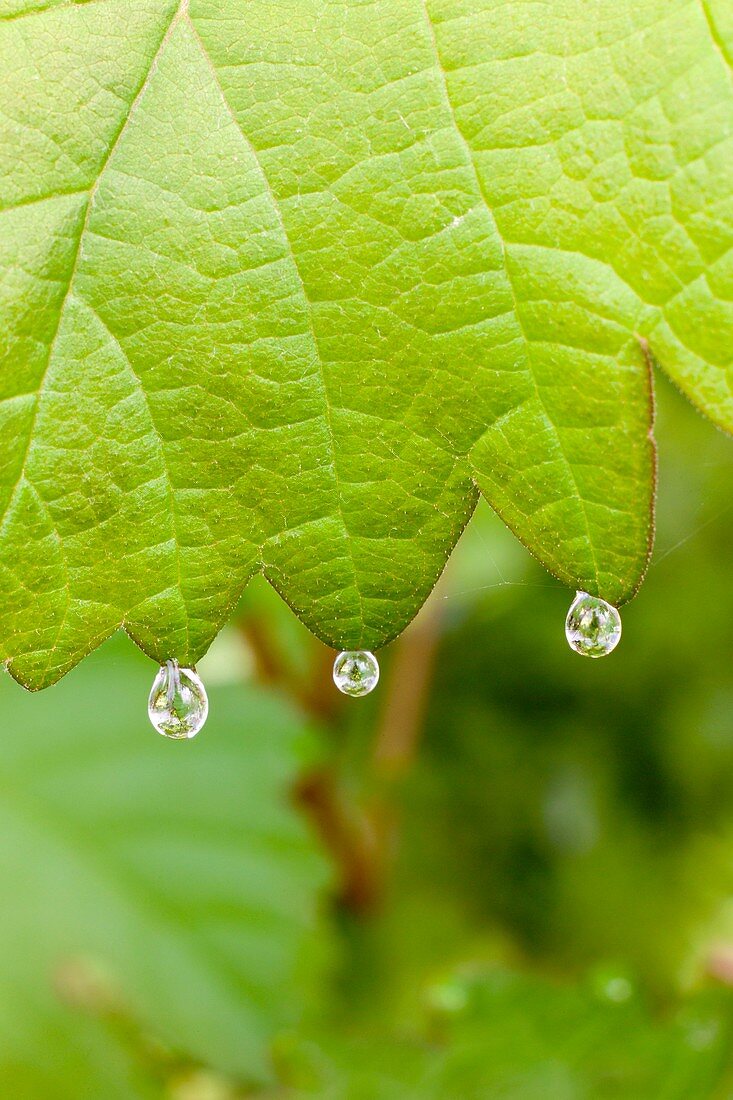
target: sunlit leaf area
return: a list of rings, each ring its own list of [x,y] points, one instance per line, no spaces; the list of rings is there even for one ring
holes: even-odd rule
[[[0,587],[0,658],[19,682],[35,690],[55,683],[121,625],[153,660],[196,664],[222,629],[250,578],[264,575],[321,642],[342,650],[379,649],[400,635],[427,600],[480,494],[550,573],[570,587],[621,606],[637,592],[646,571],[653,529],[654,459],[650,373],[655,362],[720,429],[733,431],[733,20],[725,0],[0,0]]]

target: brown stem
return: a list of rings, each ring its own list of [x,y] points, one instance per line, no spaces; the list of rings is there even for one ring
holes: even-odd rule
[[[443,605],[435,594],[418,619],[395,644],[388,688],[372,755],[372,769],[377,789],[368,812],[373,840],[373,896],[375,903],[383,896],[390,863],[396,847],[399,819],[394,787],[408,772],[416,757],[427,706],[440,633]]]
[[[249,647],[254,658],[257,679],[265,685],[269,686],[280,685],[283,673],[283,669],[281,657],[264,622],[260,616],[249,614],[238,622],[238,628]]]
[[[396,780],[407,772],[414,759],[423,725],[440,632],[442,609],[439,599],[434,596],[426,607],[419,620],[408,629],[396,645],[392,662],[389,688],[386,696],[381,725],[374,745],[373,760],[376,775],[383,779]]]
[[[369,815],[348,804],[339,786],[337,777],[331,768],[323,768],[304,777],[296,787],[296,798],[312,819],[324,844],[333,857],[340,878],[338,894],[340,902],[351,912],[366,915],[376,907],[381,895],[381,869],[377,839]]]
[[[435,593],[419,617],[392,648],[392,663],[380,722],[372,754],[370,774],[364,777],[367,788],[376,780],[376,791],[368,805],[356,805],[347,798],[335,767],[323,766],[302,778],[295,788],[296,799],[312,819],[326,849],[331,853],[339,875],[339,899],[347,909],[362,916],[373,912],[382,899],[398,819],[393,806],[392,785],[407,773],[415,757],[423,724],[442,620],[442,601]],[[320,646],[312,676],[307,683],[292,674],[265,621],[251,614],[239,624],[254,654],[259,680],[288,692],[306,714],[333,731],[338,731],[344,701],[334,688],[331,677],[332,652]]]
[[[306,683],[288,667],[281,651],[262,617],[255,614],[249,614],[238,623],[239,629],[249,646],[255,661],[257,679],[266,686],[279,688],[286,694],[291,696],[304,712],[316,720],[330,724],[338,713],[339,703],[332,690],[331,673],[333,654],[324,646],[319,645],[314,662],[314,668]]]

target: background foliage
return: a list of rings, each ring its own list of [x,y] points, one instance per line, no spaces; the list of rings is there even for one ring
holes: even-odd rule
[[[643,1100],[729,1097],[733,1088],[733,781],[733,585],[727,552],[733,533],[731,445],[665,387],[661,388],[662,480],[657,555],[642,595],[625,609],[623,643],[608,661],[583,661],[567,650],[561,631],[569,593],[548,578],[487,508],[479,509],[437,591],[411,630],[382,656],[383,680],[375,695],[358,703],[338,697],[327,679],[331,655],[303,629],[266,584],[254,586],[201,668],[211,693],[211,720],[196,742],[168,744],[147,726],[144,700],[155,668],[125,638],[114,639],[55,689],[30,697],[8,679],[0,685],[4,743],[0,813],[0,1090],[15,1100],[154,1100],[395,1100],[636,1098]]]

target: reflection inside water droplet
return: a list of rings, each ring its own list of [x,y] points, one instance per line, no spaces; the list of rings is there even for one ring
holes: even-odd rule
[[[343,651],[336,657],[333,668],[333,679],[338,689],[343,693],[352,697],[361,697],[371,692],[377,685],[380,673],[378,661],[374,654],[368,651]]]
[[[620,614],[616,608],[604,600],[579,591],[568,612],[565,629],[568,642],[572,649],[583,655],[595,658],[605,656],[614,650],[620,640],[622,629]]]
[[[194,737],[204,725],[208,714],[208,699],[203,683],[194,670],[186,668],[181,669],[176,660],[168,660],[160,669],[153,684],[149,699],[148,712],[151,723],[160,734],[173,739],[189,739]]]

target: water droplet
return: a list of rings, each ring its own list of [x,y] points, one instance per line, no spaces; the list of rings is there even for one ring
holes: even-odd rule
[[[160,669],[153,684],[149,699],[148,712],[151,723],[160,734],[173,739],[189,739],[194,737],[204,725],[208,714],[208,699],[203,683],[194,670],[186,668],[182,669],[175,660],[168,660]]]
[[[604,656],[612,652],[620,640],[622,629],[620,614],[615,607],[602,599],[590,595],[584,592],[578,592],[570,608],[566,621],[566,636],[570,647],[579,654],[595,658]]]
[[[624,1004],[635,998],[637,994],[632,974],[615,962],[607,962],[594,967],[588,975],[590,988],[595,996],[602,1000],[617,1004]]]
[[[708,1050],[714,1045],[720,1034],[721,1029],[720,1022],[714,1019],[693,1021],[688,1028],[687,1037],[687,1043],[693,1050],[701,1052]]]
[[[629,1000],[633,994],[633,988],[630,982],[626,978],[620,977],[609,979],[605,987],[605,995],[611,1001],[617,1003],[623,1003]]]
[[[456,1015],[464,1011],[468,1005],[470,992],[467,981],[459,976],[455,976],[434,984],[427,989],[427,999],[430,1009],[442,1015]]]
[[[372,691],[376,686],[379,680],[380,671],[378,662],[374,654],[368,651],[343,651],[336,657],[333,668],[333,679],[337,687],[342,693],[354,697],[364,696]]]

